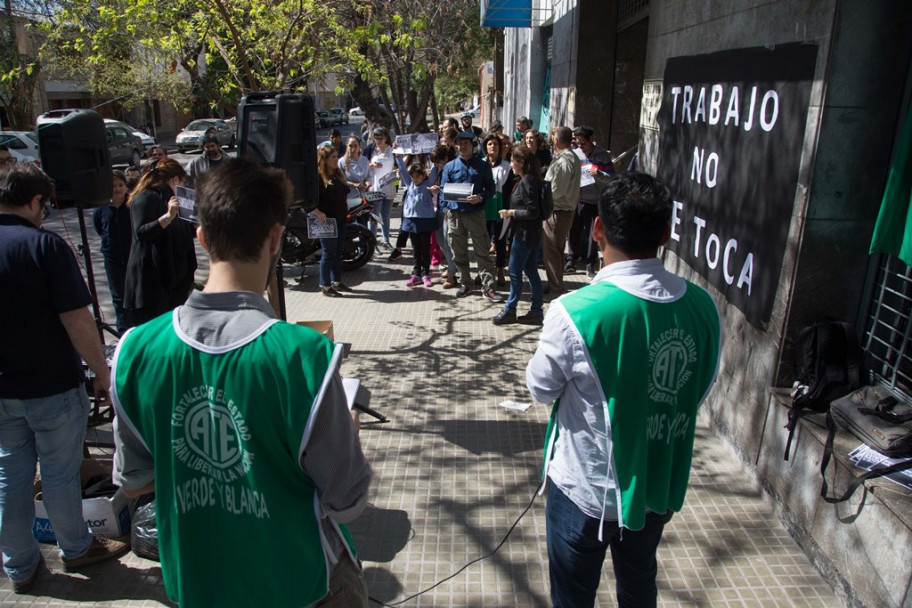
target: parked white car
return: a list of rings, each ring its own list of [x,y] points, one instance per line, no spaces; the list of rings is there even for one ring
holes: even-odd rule
[[[349,116],[360,117],[358,116],[363,116],[364,114],[360,107],[354,107],[348,111]]]
[[[33,131],[0,131],[0,145],[5,145],[9,150],[12,156],[21,159],[27,159],[40,164],[40,156],[37,133]]]

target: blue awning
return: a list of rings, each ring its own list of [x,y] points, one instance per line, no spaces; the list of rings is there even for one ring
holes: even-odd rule
[[[486,27],[498,28],[517,27],[532,27],[532,0],[480,0],[481,14],[481,26]]]

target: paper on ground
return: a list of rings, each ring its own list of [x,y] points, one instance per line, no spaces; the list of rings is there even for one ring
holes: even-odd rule
[[[532,403],[521,403],[513,401],[507,400],[508,401],[501,402],[500,406],[510,409],[521,411],[525,411],[531,407]]]

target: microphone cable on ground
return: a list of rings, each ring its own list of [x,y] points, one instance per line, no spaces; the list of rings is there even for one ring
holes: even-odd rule
[[[403,604],[430,591],[454,578],[471,566],[488,558],[494,555],[505,543],[521,520],[527,513],[533,505],[539,492],[543,487],[545,481],[544,478],[535,490],[528,505],[514,522],[498,545],[491,551],[487,554],[469,562],[452,574],[444,578],[425,589],[392,604],[387,604],[368,595],[369,601],[386,608],[394,608]]]

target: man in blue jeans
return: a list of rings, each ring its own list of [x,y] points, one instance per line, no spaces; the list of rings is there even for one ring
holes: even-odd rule
[[[83,358],[95,374],[94,388],[97,399],[107,399],[110,377],[94,321],[87,308],[91,300],[71,249],[58,235],[39,229],[53,189],[50,179],[31,163],[0,167],[0,293],[5,294],[0,299],[0,544],[4,568],[17,594],[29,591],[42,570],[42,557],[32,531],[35,516],[33,490],[37,459],[40,463],[43,499],[56,537],[65,569],[69,571],[126,553],[128,544],[92,536],[82,515],[80,472],[89,406],[79,357]]]
[[[612,181],[602,193],[592,233],[603,254],[606,265],[588,286],[555,300],[548,309],[538,347],[527,368],[527,384],[536,402],[554,402],[546,443],[544,472],[550,482],[546,511],[547,540],[552,602],[556,608],[580,608],[594,605],[606,551],[610,547],[616,578],[618,603],[622,608],[656,606],[657,549],[665,524],[681,509],[688,484],[697,411],[715,379],[719,357],[721,332],[718,312],[712,298],[701,288],[663,269],[656,249],[669,240],[672,203],[667,189],[656,179],[634,171]]]

